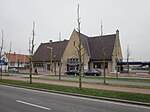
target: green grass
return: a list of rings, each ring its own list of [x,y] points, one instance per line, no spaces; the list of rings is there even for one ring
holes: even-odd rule
[[[122,87],[135,88],[146,89],[150,89],[150,86],[145,86],[135,85],[131,85],[119,84],[107,84],[110,86],[118,87]],[[103,85],[104,85],[104,84],[103,83]]]
[[[115,80],[124,81],[128,81],[141,82],[150,82],[150,79],[146,79],[134,78],[122,78],[118,77],[120,78],[110,77],[106,77],[106,80]],[[93,77],[95,76],[87,77],[87,76],[84,78],[94,78],[98,79],[96,78],[103,79],[103,76],[99,77]]]
[[[118,99],[128,100],[141,102],[150,103],[150,95],[146,94],[133,93],[125,92],[112,91],[106,90],[89,89],[86,88],[80,89],[76,87],[59,86],[55,85],[45,84],[37,83],[29,84],[29,82],[22,81],[18,81],[10,80],[3,79],[0,83],[6,83],[18,85],[23,86],[38,88],[52,90],[60,91],[65,92],[74,93],[88,95],[103,97],[113,98]]]
[[[129,81],[142,82],[149,82],[150,84],[150,79],[146,79],[134,78],[122,78],[118,77],[120,78],[112,77],[106,77],[106,80],[114,80],[125,81]],[[82,76],[82,78],[96,79],[100,79],[103,80],[103,76]],[[68,75],[61,75],[61,77],[66,77],[77,78],[80,76]],[[51,75],[54,77],[58,77],[60,75]],[[50,75],[50,77],[51,77],[51,76]]]

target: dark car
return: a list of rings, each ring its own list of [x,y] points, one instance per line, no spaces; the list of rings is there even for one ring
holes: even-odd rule
[[[72,71],[68,71],[63,74],[70,75],[79,75],[79,72],[75,70],[70,70]]]
[[[90,70],[86,72],[85,71],[83,75],[86,76],[100,76],[101,74],[101,72],[97,70]]]

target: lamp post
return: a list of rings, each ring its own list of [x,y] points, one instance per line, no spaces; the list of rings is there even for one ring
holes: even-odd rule
[[[52,75],[52,47],[48,47],[46,48],[50,49],[50,75]]]
[[[54,70],[56,76],[56,55],[54,55]]]

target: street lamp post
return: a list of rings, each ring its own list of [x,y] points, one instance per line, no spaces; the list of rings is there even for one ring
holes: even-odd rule
[[[54,55],[54,70],[56,76],[56,55]]]
[[[52,75],[52,47],[46,47],[50,49],[50,75]]]

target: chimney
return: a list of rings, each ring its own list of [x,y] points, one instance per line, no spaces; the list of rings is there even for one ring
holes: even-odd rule
[[[49,40],[49,43],[52,43],[52,40]]]
[[[116,33],[118,32],[119,34],[119,30],[117,28]]]
[[[116,33],[116,37],[119,38],[119,30],[117,28]]]

